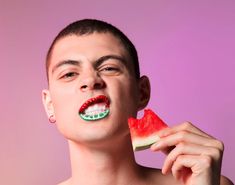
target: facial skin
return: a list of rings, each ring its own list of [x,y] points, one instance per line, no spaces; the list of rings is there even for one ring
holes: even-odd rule
[[[97,147],[99,144],[103,145],[108,142],[121,137],[126,137],[129,133],[127,123],[128,116],[136,116],[137,111],[145,107],[149,99],[149,82],[146,76],[139,79],[135,79],[133,64],[124,48],[118,39],[108,33],[94,33],[92,34],[79,36],[75,35],[66,36],[58,41],[53,48],[49,69],[49,90],[43,90],[43,102],[48,116],[55,115],[57,127],[62,134],[68,139],[79,143]],[[85,101],[99,95],[104,95],[108,97],[110,101],[110,112],[108,116],[103,119],[89,122],[81,119],[78,114],[78,110]]]

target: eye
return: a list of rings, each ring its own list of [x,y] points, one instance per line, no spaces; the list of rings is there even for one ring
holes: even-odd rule
[[[120,73],[121,71],[121,69],[117,66],[102,66],[104,67],[100,68],[99,73],[106,75],[116,75]]]
[[[60,79],[71,79],[77,76],[79,74],[76,72],[67,72],[67,73],[61,76]]]
[[[119,69],[114,67],[106,67],[101,70],[102,71],[119,71]]]

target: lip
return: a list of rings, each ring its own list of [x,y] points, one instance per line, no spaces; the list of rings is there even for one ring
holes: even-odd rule
[[[101,103],[105,103],[106,108],[108,108],[110,104],[110,102],[107,96],[103,95],[100,95],[89,99],[84,103],[82,105],[79,110],[79,113],[83,113],[85,110],[86,109],[90,106],[94,104]]]

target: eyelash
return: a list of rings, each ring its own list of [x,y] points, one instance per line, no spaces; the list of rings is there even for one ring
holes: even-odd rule
[[[97,71],[100,73],[103,73],[108,75],[109,73],[110,75],[115,73],[115,74],[121,71],[120,70],[118,67],[114,66],[105,66],[101,68]],[[68,72],[64,74],[58,79],[62,79],[67,80],[73,79],[78,75],[80,74],[76,72]]]
[[[71,78],[79,74],[75,72],[69,72],[61,76],[61,79],[66,79]]]
[[[100,70],[101,71],[118,71],[120,70],[116,67],[105,67]]]

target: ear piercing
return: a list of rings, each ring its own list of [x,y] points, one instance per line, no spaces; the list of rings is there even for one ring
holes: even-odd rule
[[[50,123],[55,123],[56,121],[56,120],[54,115],[50,115],[48,119]]]

